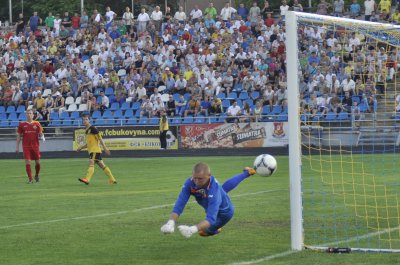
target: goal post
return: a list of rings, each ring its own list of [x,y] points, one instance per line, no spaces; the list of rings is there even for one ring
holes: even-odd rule
[[[394,99],[400,92],[400,86],[397,82],[400,77],[397,73],[399,68],[400,26],[395,25],[289,11],[285,15],[286,35],[286,61],[288,98],[290,201],[291,227],[291,250],[315,249],[320,251],[332,248],[343,248],[355,251],[382,252],[400,252],[400,166],[399,127],[400,115],[394,113]],[[299,31],[307,28],[324,31],[335,36],[340,31],[344,40],[348,41],[351,34],[365,37],[357,47],[342,47],[336,53],[340,59],[339,67],[335,68],[342,81],[348,77],[361,79],[357,93],[346,91],[341,83],[340,103],[334,107],[328,105],[324,108],[319,107],[310,111],[314,94],[318,99],[326,96],[328,102],[339,93],[331,90],[334,85],[320,89],[329,89],[328,93],[315,90],[304,99],[304,93],[300,93],[299,77],[310,68],[304,69],[304,61],[305,53],[301,54],[300,43],[304,38],[300,39]],[[359,49],[364,56],[364,61],[357,61],[356,53]],[[350,95],[352,106],[345,105],[343,100]],[[356,67],[363,69],[359,75],[354,74]]]

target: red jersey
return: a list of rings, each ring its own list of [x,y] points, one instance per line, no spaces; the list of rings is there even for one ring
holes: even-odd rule
[[[19,124],[18,130],[18,134],[22,135],[23,139],[22,140],[22,146],[25,147],[39,147],[39,134],[43,132],[43,128],[41,127],[40,123],[36,121],[32,121],[31,123],[24,121]]]

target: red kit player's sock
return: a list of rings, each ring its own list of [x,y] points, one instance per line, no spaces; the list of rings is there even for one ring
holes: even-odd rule
[[[35,167],[35,176],[39,176],[41,165],[40,164],[36,164]]]
[[[29,181],[33,180],[32,179],[32,175],[31,166],[30,164],[26,164],[26,170]]]

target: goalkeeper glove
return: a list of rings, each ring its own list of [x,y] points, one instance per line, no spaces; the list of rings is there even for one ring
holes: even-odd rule
[[[42,142],[45,142],[45,138],[43,133],[41,137]]]
[[[168,222],[161,227],[161,232],[165,234],[169,234],[174,232],[175,226],[175,221],[173,220],[169,220]]]
[[[198,230],[197,226],[191,226],[182,225],[178,226],[178,228],[180,232],[184,237],[188,238],[192,236],[194,234],[198,232]]]

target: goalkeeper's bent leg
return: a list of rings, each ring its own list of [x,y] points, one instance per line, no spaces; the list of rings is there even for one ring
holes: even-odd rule
[[[226,181],[222,186],[222,187],[227,194],[229,192],[238,186],[243,180],[250,176],[249,172],[246,170],[244,170],[243,173],[242,173],[231,178]]]

